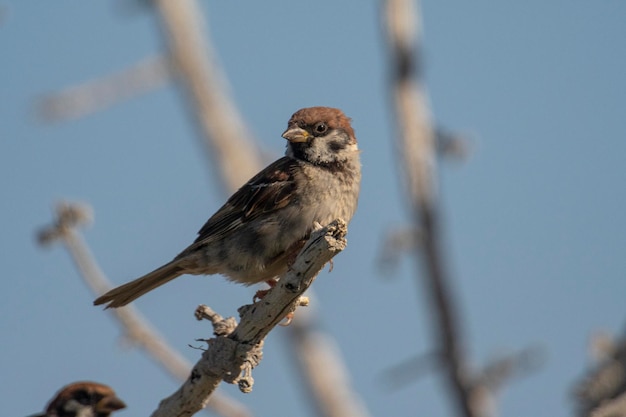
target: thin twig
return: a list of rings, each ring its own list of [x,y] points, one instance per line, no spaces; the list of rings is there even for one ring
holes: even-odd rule
[[[115,104],[120,101],[129,99],[157,88],[163,85],[169,80],[171,73],[169,60],[162,56],[156,56],[146,58],[134,65],[116,73],[110,74],[100,78],[69,87],[58,92],[47,94],[38,100],[36,104],[37,115],[40,120],[50,123],[79,118],[104,109]]]
[[[83,239],[78,232],[77,228],[91,219],[92,215],[89,208],[77,204],[59,203],[56,209],[56,219],[52,225],[41,230],[38,235],[39,242],[45,245],[53,243],[57,240],[64,244],[76,265],[84,281],[96,296],[100,295],[112,288],[110,283],[101,270]],[[164,339],[137,311],[132,305],[127,307],[107,310],[116,320],[122,329],[124,335],[134,345],[145,351],[157,364],[161,366],[176,379],[184,380],[189,376],[191,365],[180,354],[170,347]],[[241,403],[223,393],[218,393],[213,396],[210,406],[215,413],[225,417],[251,417],[252,413]]]

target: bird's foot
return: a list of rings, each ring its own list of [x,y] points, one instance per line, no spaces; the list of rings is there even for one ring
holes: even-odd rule
[[[284,326],[285,327],[290,325],[292,321],[295,316],[295,312],[289,312],[279,324],[280,326]]]
[[[273,288],[277,285],[278,281],[277,279],[272,279],[265,281],[265,282],[270,288],[262,290],[258,290],[255,294],[253,298],[253,303],[263,299]]]

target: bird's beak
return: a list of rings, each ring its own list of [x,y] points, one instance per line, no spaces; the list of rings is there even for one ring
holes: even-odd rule
[[[286,130],[282,135],[282,137],[293,143],[298,143],[307,142],[310,135],[307,131],[301,128],[297,127],[293,127]]]
[[[126,408],[126,404],[122,400],[115,396],[109,396],[111,397],[106,397],[102,399],[96,404],[95,409],[97,413],[110,413],[114,411]]]

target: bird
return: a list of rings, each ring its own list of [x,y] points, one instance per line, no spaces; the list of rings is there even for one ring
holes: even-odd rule
[[[30,417],[108,417],[115,411],[125,408],[126,404],[116,396],[115,392],[109,386],[95,382],[87,381],[82,381],[70,384],[62,388],[49,403],[44,413],[34,415]]]
[[[351,121],[340,109],[328,107],[309,107],[298,110],[292,115],[282,136],[287,142],[285,155],[269,165],[253,177],[237,191],[208,220],[199,231],[196,240],[170,262],[143,276],[109,291],[95,300],[94,305],[106,304],[106,309],[124,306],[150,291],[184,274],[199,275],[221,274],[229,280],[246,285],[264,282],[272,283],[286,272],[316,225],[324,226],[340,217],[348,223],[355,213],[359,196],[361,177],[360,151]]]

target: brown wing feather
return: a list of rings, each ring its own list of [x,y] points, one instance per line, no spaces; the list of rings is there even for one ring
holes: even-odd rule
[[[294,179],[294,170],[300,162],[290,157],[283,157],[274,162],[250,180],[235,193],[229,199],[204,225],[200,230],[197,238],[192,246],[196,247],[210,242],[216,239],[222,238],[246,223],[264,214],[278,210],[288,205],[292,197],[295,186]]]

